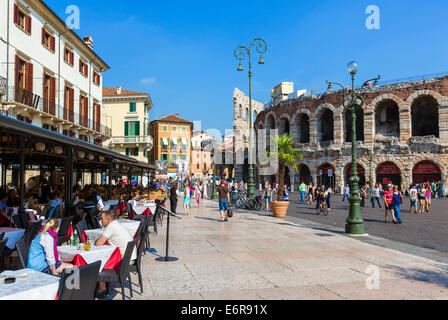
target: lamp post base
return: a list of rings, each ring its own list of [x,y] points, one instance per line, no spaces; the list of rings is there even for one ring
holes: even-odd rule
[[[365,235],[365,230],[364,225],[362,222],[361,224],[347,223],[345,226],[345,233],[352,235]]]

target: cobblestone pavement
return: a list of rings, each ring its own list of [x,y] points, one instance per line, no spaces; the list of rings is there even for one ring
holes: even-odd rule
[[[194,300],[211,299],[229,300],[250,299],[417,299],[448,299],[448,265],[405,253],[363,242],[344,235],[294,223],[262,213],[234,210],[234,217],[228,222],[218,222],[217,201],[203,200],[201,208],[193,208],[189,216],[183,216],[181,220],[173,219],[170,228],[170,255],[180,259],[174,262],[157,262],[156,258],[165,255],[165,223],[159,235],[151,237],[151,249],[142,260],[144,279],[144,293],[140,294],[136,275],[132,275],[134,292],[134,299]],[[121,299],[121,289],[115,288],[112,299]],[[178,212],[183,212],[179,203]],[[125,289],[127,297],[130,289]]]

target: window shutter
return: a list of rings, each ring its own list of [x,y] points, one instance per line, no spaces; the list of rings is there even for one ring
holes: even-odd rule
[[[72,52],[70,52],[69,57],[70,64],[73,66],[74,64],[74,53]]]
[[[14,6],[14,22],[15,24],[19,24],[19,10],[17,5],[15,3]]]
[[[96,104],[96,120],[98,127],[97,129],[99,130],[99,126],[101,121],[101,108],[100,104]]]
[[[138,156],[139,154],[139,148],[135,148],[134,151],[134,156]]]
[[[85,76],[88,76],[88,65],[86,64],[85,63],[84,68],[85,68],[84,73]]]
[[[74,89],[72,88],[70,88],[69,106],[69,108],[70,112],[74,112]]]
[[[138,136],[140,135],[140,123],[139,121],[135,123],[135,135]]]
[[[83,63],[81,59],[79,59],[79,72],[81,72],[82,74],[83,70],[82,63]]]
[[[51,36],[50,41],[50,48],[54,53],[55,49],[55,37],[53,36]]]
[[[56,99],[56,79],[54,77],[50,77],[50,101],[53,103],[55,103]]]
[[[31,93],[33,92],[33,64],[31,63],[27,63],[26,66],[26,78],[27,76],[26,83],[26,90]]]
[[[129,148],[126,148],[126,156],[129,156]]]
[[[26,19],[26,30],[30,35],[32,31],[31,21],[32,23],[31,16],[27,15],[25,21]]]
[[[126,121],[125,124],[125,131],[124,135],[127,136],[129,135],[129,122]]]
[[[45,30],[43,27],[42,30],[41,41],[42,45],[45,45]]]

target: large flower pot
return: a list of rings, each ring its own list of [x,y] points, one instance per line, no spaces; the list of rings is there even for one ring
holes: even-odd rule
[[[271,202],[271,206],[273,214],[274,217],[279,218],[285,218],[286,216],[289,205],[289,201],[284,201],[280,202],[274,201],[276,202]]]

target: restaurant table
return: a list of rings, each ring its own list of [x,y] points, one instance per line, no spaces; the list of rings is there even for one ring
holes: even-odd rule
[[[91,248],[90,251],[81,250],[74,246],[58,246],[59,257],[61,261],[71,263],[78,267],[95,262],[100,260],[101,264],[100,271],[104,268],[105,269],[119,269],[121,265],[121,257],[120,248],[108,245],[98,246],[91,244]]]
[[[21,239],[25,232],[25,229],[4,227],[0,228],[0,233],[5,233],[4,238],[4,239],[8,238],[6,245],[9,249],[14,249],[15,247],[16,242],[17,242]]]
[[[24,278],[16,278],[15,282],[11,284],[5,284],[3,278],[0,278],[0,300],[55,300],[59,286],[60,278],[30,269],[20,269],[22,270],[10,271],[6,271],[0,274],[0,276],[17,276],[27,274],[28,276]]]
[[[117,205],[119,202],[119,200],[109,200],[104,202],[103,201],[104,206],[103,210],[105,210],[106,211],[110,209],[110,207]]]
[[[118,219],[120,220],[115,220],[119,223],[129,232],[132,237],[135,237],[137,233],[138,228],[140,224],[140,221],[129,220],[123,219]],[[106,228],[100,228],[102,229],[98,229],[84,230],[85,234],[90,242],[93,243],[102,235],[105,229]],[[88,239],[83,238],[86,240]]]
[[[144,203],[142,204],[132,205],[132,208],[134,212],[138,215],[150,215],[155,213],[156,206],[158,206],[154,203]]]

